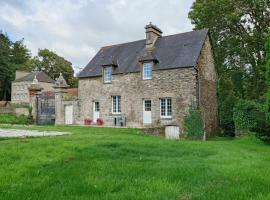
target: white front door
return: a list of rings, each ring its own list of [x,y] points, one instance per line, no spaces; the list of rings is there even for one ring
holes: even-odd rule
[[[68,105],[66,106],[65,107],[65,124],[73,124],[73,105]]]
[[[93,102],[93,121],[95,124],[97,120],[100,116],[100,106],[99,102],[95,101],[97,102]]]
[[[152,122],[151,107],[151,100],[149,100],[145,99],[144,101],[143,99],[143,123],[146,124],[151,124]]]

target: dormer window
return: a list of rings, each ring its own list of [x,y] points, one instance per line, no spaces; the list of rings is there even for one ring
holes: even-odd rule
[[[148,62],[144,63],[143,64],[143,80],[147,80],[152,79],[152,63]]]
[[[105,66],[104,69],[104,83],[111,83],[112,79],[112,67],[110,66]]]

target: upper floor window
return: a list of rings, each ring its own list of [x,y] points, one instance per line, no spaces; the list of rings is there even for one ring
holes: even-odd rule
[[[161,98],[160,101],[160,112],[161,118],[171,118],[172,116],[172,103],[171,98]]]
[[[106,83],[110,83],[112,79],[112,70],[111,66],[106,66],[104,69],[104,82]]]
[[[147,63],[149,62],[143,64],[143,80],[153,79],[152,78],[152,63]]]
[[[120,114],[121,112],[121,96],[112,96],[112,113],[115,114]]]

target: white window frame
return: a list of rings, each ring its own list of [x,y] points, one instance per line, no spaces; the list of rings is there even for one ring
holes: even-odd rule
[[[166,118],[171,119],[172,117],[172,98],[168,97],[164,98],[160,98],[160,117],[162,118]],[[162,103],[163,99],[165,102],[165,115],[161,115],[163,114],[162,111]],[[170,107],[170,115],[169,112],[169,105]],[[170,106],[169,104],[170,101]]]
[[[153,72],[152,74],[153,70],[153,64],[150,62],[146,62],[144,63],[143,64],[143,71],[142,69],[143,73],[143,80],[151,80],[153,76]],[[149,74],[147,73],[145,73],[145,66],[150,66],[150,76],[145,76]]]
[[[104,69],[104,83],[111,83],[112,81],[112,67],[110,66],[105,66]],[[110,71],[110,74],[107,74],[107,69],[111,70]],[[108,77],[106,76],[109,75]],[[107,79],[108,78],[110,79]]]
[[[121,114],[121,96],[112,96],[112,114]],[[115,104],[114,103],[114,97],[115,99]],[[115,110],[114,108],[114,104],[115,106]]]

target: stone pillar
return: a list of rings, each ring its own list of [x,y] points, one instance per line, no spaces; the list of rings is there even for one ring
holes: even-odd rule
[[[60,125],[65,124],[65,112],[63,102],[65,98],[67,93],[67,88],[68,90],[69,86],[66,82],[63,76],[62,77],[62,73],[60,73],[60,75],[58,79],[56,81],[54,86],[55,92],[55,125]]]
[[[36,77],[35,77],[32,83],[28,89],[29,91],[29,104],[32,108],[32,112],[33,118],[36,122],[37,112],[37,96],[38,96],[42,93],[40,92],[44,89],[39,85],[37,78],[36,80]]]

